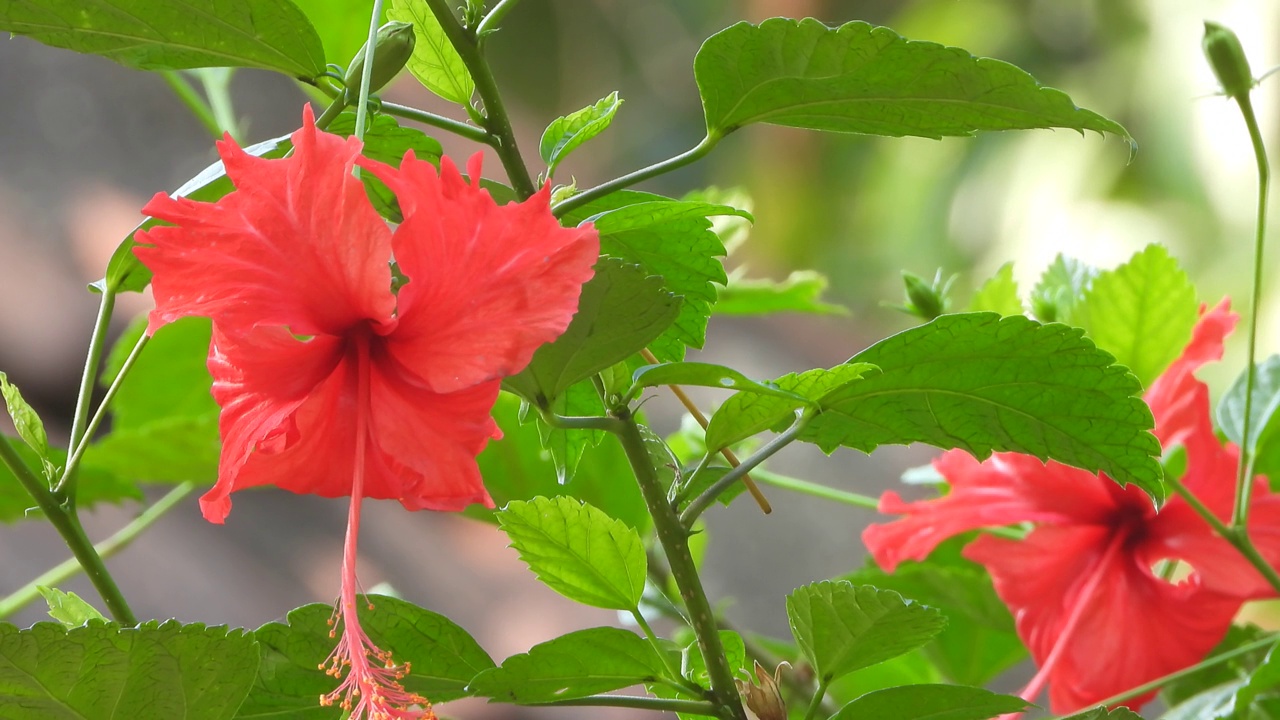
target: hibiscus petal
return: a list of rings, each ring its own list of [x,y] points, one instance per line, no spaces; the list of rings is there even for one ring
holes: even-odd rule
[[[450,160],[442,158],[440,170],[407,154],[399,169],[365,159],[358,161],[385,182],[396,194],[405,218],[393,237],[396,262],[409,280],[398,292],[399,324],[388,345],[394,359],[438,393],[448,393],[521,371],[539,346],[560,336],[576,312],[581,287],[591,276],[599,251],[598,237],[591,227],[563,228],[549,212],[549,186],[523,203],[499,206],[479,187],[478,162],[468,185]]]
[[[157,305],[150,317],[149,331],[183,316],[200,315],[244,331],[256,325],[284,325],[301,335],[338,334],[362,319],[391,324],[396,301],[390,291],[390,231],[367,200],[362,184],[351,173],[361,143],[316,131],[309,107],[304,113],[304,126],[293,134],[294,154],[286,159],[266,160],[248,155],[228,137],[217,145],[227,172],[238,189],[212,204],[158,194],[144,208],[145,213],[173,224],[138,233],[135,254],[154,274],[152,285]]]
[[[1080,617],[1048,674],[1052,710],[1059,714],[1069,713],[1200,661],[1223,637],[1242,600],[1205,590],[1193,579],[1175,585],[1154,577],[1141,558],[1128,551],[1124,537],[1117,538],[1112,527],[1079,525],[1040,527],[1019,543],[983,535],[968,546],[964,555],[988,568],[997,592],[1016,617],[1018,632],[1038,664],[1046,663],[1074,610]],[[1124,703],[1134,708],[1151,698],[1150,694]],[[1082,595],[1092,585],[1091,597]]]
[[[950,483],[950,491],[945,497],[906,504],[896,492],[886,492],[881,498],[879,511],[906,516],[891,523],[870,526],[862,533],[863,542],[881,567],[890,572],[903,560],[922,560],[940,543],[960,533],[984,527],[993,527],[1025,522],[1094,522],[1105,517],[1115,506],[1109,487],[1115,484],[1088,472],[1052,462],[1044,464],[1032,456],[998,452],[982,463],[960,450],[951,450],[934,460],[934,466]]]

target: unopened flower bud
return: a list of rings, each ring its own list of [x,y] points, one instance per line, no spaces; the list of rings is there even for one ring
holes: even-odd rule
[[[1246,56],[1237,35],[1231,30],[1214,22],[1205,21],[1205,31],[1202,42],[1203,50],[1226,95],[1233,98],[1246,97],[1254,84],[1252,73]]]
[[[395,77],[413,54],[416,38],[412,24],[396,21],[390,21],[379,28],[376,34],[374,60],[370,82],[370,93],[378,91]],[[344,79],[346,90],[345,100],[349,104],[357,102],[361,89],[366,51],[366,47],[362,46],[350,64]]]
[[[955,276],[943,280],[940,270],[930,284],[914,274],[903,271],[903,277],[907,299],[907,305],[889,305],[910,314],[918,316],[926,320],[932,320],[948,311],[950,304],[948,294]]]
[[[779,675],[784,667],[790,669],[789,663],[784,662],[778,665],[772,677],[758,661],[753,666],[759,684],[738,680],[738,688],[748,709],[760,720],[786,720],[788,715],[786,705],[781,695],[778,685]]]

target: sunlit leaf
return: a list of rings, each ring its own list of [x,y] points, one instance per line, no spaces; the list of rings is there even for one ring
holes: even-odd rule
[[[825,276],[814,271],[794,271],[783,281],[729,276],[727,285],[719,290],[717,302],[712,309],[713,315],[762,315],[788,312],[825,315],[845,315],[849,312],[844,306],[823,302],[822,297],[829,283]]]
[[[548,167],[547,176],[553,176],[560,162],[576,149],[608,128],[623,101],[618,96],[618,92],[614,92],[594,104],[566,116],[558,118],[549,125],[544,132],[539,145],[540,155]]]
[[[48,462],[49,448],[48,439],[43,422],[37,413],[25,400],[16,386],[10,383],[5,373],[0,372],[0,394],[3,398],[9,416],[20,438],[42,460],[43,474],[47,476],[52,472],[52,465]]]
[[[91,620],[108,620],[103,614],[76,594],[45,586],[37,586],[37,590],[45,600],[52,618],[67,627],[76,627],[84,624]]]
[[[1098,271],[1094,268],[1077,260],[1059,254],[1054,261],[1044,272],[1031,294],[1031,310],[1036,319],[1042,322],[1059,322],[1069,324],[1076,324],[1073,313],[1076,304],[1083,296]]]
[[[389,19],[413,24],[416,40],[413,55],[405,66],[427,89],[444,99],[465,107],[469,105],[474,89],[474,83],[465,65],[449,40],[444,30],[426,3],[409,0],[391,0],[386,13]]]
[[[708,363],[692,362],[678,362],[644,366],[637,370],[633,376],[633,387],[638,389],[663,385],[689,385],[734,390],[774,396],[793,401],[805,401],[804,397],[781,389],[769,383],[757,382],[728,367]]]
[[[1013,263],[1009,262],[1001,266],[997,273],[979,287],[970,303],[969,310],[977,312],[982,311],[996,312],[1002,315],[1019,315],[1023,313],[1023,307],[1013,275]]]
[[[305,15],[289,0],[96,0],[89,4],[79,0],[25,0],[0,4],[0,30],[29,37],[55,47],[104,56],[124,65],[144,70],[169,70],[205,67],[251,67],[281,72],[307,81],[326,70],[322,43]]]
[[[706,431],[706,442],[708,449],[715,451],[769,429],[782,430],[793,421],[797,410],[806,405],[821,407],[824,398],[838,388],[859,380],[877,369],[872,365],[850,362],[828,370],[817,369],[781,377],[771,383],[787,393],[803,399],[765,395],[754,392],[740,392],[726,400],[711,418]]]

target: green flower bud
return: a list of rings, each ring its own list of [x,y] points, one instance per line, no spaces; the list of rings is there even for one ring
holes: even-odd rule
[[[932,283],[927,282],[914,274],[904,271],[903,276],[908,304],[900,309],[927,320],[932,320],[948,311],[950,304],[948,295],[954,276],[944,281],[939,270]]]
[[[1246,56],[1237,35],[1231,30],[1216,23],[1205,21],[1205,32],[1202,42],[1203,50],[1226,95],[1233,98],[1247,97],[1254,84],[1253,76]]]
[[[376,36],[374,60],[370,83],[370,93],[378,91],[395,77],[411,57],[415,46],[416,38],[412,24],[396,21],[390,21],[378,29]],[[344,79],[346,90],[345,100],[349,104],[358,102],[363,74],[366,47],[362,46],[351,62]]]

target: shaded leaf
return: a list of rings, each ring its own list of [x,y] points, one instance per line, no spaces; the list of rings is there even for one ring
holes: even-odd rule
[[[67,627],[74,627],[82,625],[91,620],[108,620],[105,616],[90,604],[74,593],[64,592],[58,589],[44,586],[37,586],[37,590],[45,600],[52,618]]]
[[[1259,473],[1274,477],[1280,475],[1280,397],[1280,356],[1274,355],[1256,366],[1251,410],[1249,450],[1254,454],[1254,468]],[[1219,402],[1216,413],[1219,426],[1225,436],[1239,447],[1244,447],[1244,418],[1246,375],[1242,372]]]
[[[510,503],[497,513],[498,522],[523,560],[542,582],[561,594],[577,602],[597,607],[630,611],[637,607],[644,588],[647,564],[643,542],[633,528],[576,499],[561,496],[552,498],[538,497],[526,502],[518,501]]]
[[[869,586],[857,586],[845,581],[823,581],[798,588],[786,597],[787,613],[792,632],[800,648],[811,663],[817,676],[823,682],[901,655],[925,644],[943,629],[946,619],[936,610],[905,599],[898,593]]]
[[[389,19],[413,24],[416,40],[413,54],[405,67],[431,92],[450,102],[468,107],[474,90],[474,83],[465,65],[427,4],[410,0],[391,0],[386,13]]]
[[[829,283],[825,276],[814,271],[794,271],[783,281],[729,276],[727,285],[719,290],[717,302],[712,309],[713,315],[760,315],[790,312],[825,315],[848,315],[848,309],[841,305],[826,303],[821,299]]]
[[[1021,315],[1024,311],[1013,275],[1013,262],[1008,262],[1001,266],[994,275],[980,286],[970,303],[969,310],[977,312],[982,311],[996,312],[1002,315]]]
[[[985,720],[1009,713],[1017,713],[1029,707],[1029,703],[1017,697],[996,694],[980,688],[952,685],[910,685],[871,692],[845,705],[831,720],[857,720],[863,718],[875,718],[879,720]]]
[[[565,116],[558,118],[547,127],[542,136],[539,147],[540,155],[548,167],[547,176],[553,176],[560,162],[576,149],[608,128],[623,101],[618,96],[618,92],[614,92],[592,105]]]
[[[510,657],[499,667],[482,673],[473,680],[469,689],[476,695],[499,701],[520,704],[533,704],[581,697],[656,681],[665,676],[663,660],[646,640],[628,631],[607,626],[577,631],[534,646],[528,653]]]
[[[325,59],[320,39],[306,16],[290,0],[92,0],[26,0],[0,4],[0,30],[27,36],[51,46],[103,56],[127,66],[143,70],[171,70],[205,67],[252,67],[281,72],[306,81],[325,71]]]
[[[695,72],[710,136],[722,136],[751,123],[762,122],[807,129],[901,137],[968,136],[980,131],[1058,127],[1110,133],[1132,143],[1131,137],[1119,124],[1076,106],[1064,92],[1043,87],[1021,69],[996,59],[978,58],[961,49],[905,39],[890,29],[853,21],[833,30],[815,20],[774,18],[757,25],[741,22],[710,37],[695,57]]]
[[[130,629],[97,620],[71,630],[56,623],[38,623],[26,630],[0,623],[0,697],[6,698],[4,720],[134,720],[138,718],[172,718],[176,720],[230,720],[251,686],[258,666],[258,649],[252,634],[223,626],[185,625],[171,619],[161,624],[154,620]]]
[[[235,717],[239,720],[288,718],[335,719],[342,713],[337,707],[320,708],[316,698],[335,689],[339,681],[319,669],[338,641],[330,636],[332,606],[314,603],[290,611],[285,622],[270,622],[253,632],[262,652],[254,685]],[[361,601],[358,610],[362,627],[380,648],[390,651],[396,664],[408,664],[410,672],[400,681],[407,690],[441,703],[471,695],[465,688],[474,676],[495,664],[468,633],[446,617],[395,598],[384,596],[361,596],[374,604],[372,611]]]
[[[1113,354],[1117,363],[1128,367],[1146,388],[1182,351],[1191,338],[1192,330],[1199,316],[1199,307],[1195,289],[1187,275],[1161,245],[1152,244],[1115,270],[1101,272],[1093,279],[1076,309],[1076,324],[1085,328],[1089,337],[1101,348]]]
[[[1108,475],[1123,485],[1134,483],[1158,500],[1164,498],[1159,443],[1150,432],[1153,416],[1138,396],[1142,390],[1136,379],[1084,336],[1082,330],[1058,324],[1041,325],[1022,316],[1001,317],[992,313],[950,314],[881,341],[850,359],[879,367],[882,371],[845,385],[822,399],[823,410],[799,436],[829,452],[842,445],[868,452],[882,444],[926,443],[943,449],[960,448],[983,460],[993,451],[1019,452]]]
[[[767,396],[756,393],[737,393],[724,402],[710,420],[706,432],[706,445],[709,450],[715,451],[768,429],[780,430],[793,421],[797,410],[807,404],[821,407],[824,398],[836,389],[877,371],[873,365],[850,362],[828,370],[818,369],[782,376],[772,383],[782,390],[799,396],[805,400],[794,400],[783,397]]]

